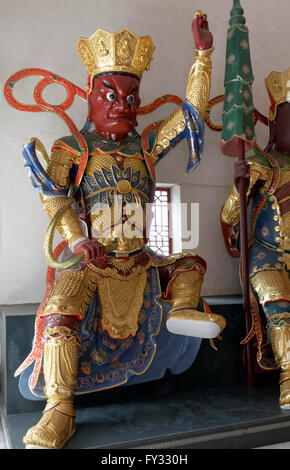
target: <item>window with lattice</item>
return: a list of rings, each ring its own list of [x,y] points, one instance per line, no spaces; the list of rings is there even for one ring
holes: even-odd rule
[[[155,191],[155,195],[154,200],[152,207],[152,218],[150,230],[149,235],[149,239],[147,243],[151,249],[159,254],[168,255],[172,253],[172,240],[170,237],[170,187],[157,187]]]

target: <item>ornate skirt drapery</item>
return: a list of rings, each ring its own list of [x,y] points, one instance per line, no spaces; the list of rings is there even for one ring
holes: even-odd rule
[[[147,271],[147,277],[143,301],[138,320],[138,328],[136,334],[123,340],[113,338],[101,328],[101,320],[100,301],[96,292],[93,298],[79,330],[79,337],[81,344],[79,359],[77,384],[75,391],[77,395],[103,390],[126,384],[135,384],[162,378],[166,370],[173,374],[178,374],[188,369],[194,361],[199,350],[202,339],[171,334],[166,327],[166,315],[170,308],[170,303],[161,301],[161,291],[158,271],[157,267],[150,267]],[[29,399],[45,399],[43,390],[44,386],[42,367],[39,372],[36,385],[31,387],[33,363],[21,375],[19,385],[22,395]],[[202,298],[198,308],[203,311],[210,311]]]

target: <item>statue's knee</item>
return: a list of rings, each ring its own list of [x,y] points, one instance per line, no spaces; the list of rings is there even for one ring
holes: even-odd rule
[[[161,287],[163,294],[167,291],[168,286],[173,277],[177,275],[179,270],[198,270],[201,275],[202,280],[207,267],[205,260],[197,255],[193,255],[189,254],[179,259],[178,259],[170,265],[158,268]]]
[[[258,298],[261,305],[263,306],[264,310],[267,305],[269,305],[271,309],[271,304],[276,304],[280,302],[290,302],[290,298],[289,285],[288,281],[285,282],[284,272],[272,269],[266,270],[266,269],[251,276],[250,281],[253,288]]]

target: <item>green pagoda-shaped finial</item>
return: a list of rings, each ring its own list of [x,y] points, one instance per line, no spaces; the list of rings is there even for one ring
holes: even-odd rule
[[[246,21],[244,15],[243,17],[244,11],[242,7],[241,8],[240,0],[233,0],[233,5],[232,9],[230,13],[230,17],[229,24],[230,26],[236,24],[245,24]]]
[[[246,150],[250,148],[253,144],[255,139],[255,133],[253,119],[254,108],[252,98],[252,84],[254,79],[251,64],[249,40],[245,17],[243,15],[244,12],[240,4],[240,0],[233,0],[233,7],[230,14],[229,26],[227,32],[226,59],[225,70],[225,81],[224,79],[225,90],[223,114],[223,123],[221,143],[222,152],[226,155],[231,156],[236,156],[236,146],[239,139],[244,140]]]

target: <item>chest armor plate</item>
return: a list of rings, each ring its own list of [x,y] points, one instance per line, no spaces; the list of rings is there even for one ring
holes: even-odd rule
[[[151,180],[146,166],[140,153],[137,157],[125,157],[117,154],[113,155],[103,153],[97,150],[90,156],[81,185],[83,191],[87,212],[90,216],[95,235],[99,238],[112,238],[111,229],[113,226],[115,231],[113,238],[120,238],[121,235],[115,232],[120,226],[132,219],[136,231],[136,219],[140,229],[139,236],[143,235],[143,230],[146,226],[146,205],[149,201],[149,196],[152,186]]]

